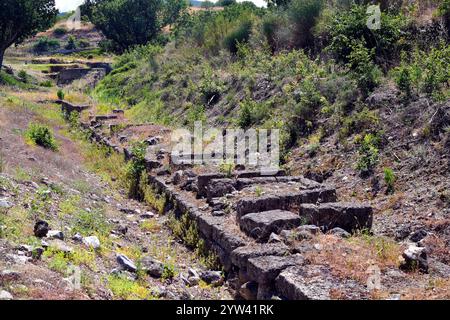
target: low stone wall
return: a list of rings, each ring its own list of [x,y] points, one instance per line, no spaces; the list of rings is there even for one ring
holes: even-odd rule
[[[286,242],[268,243],[269,237],[281,234],[283,230],[294,230],[306,221],[315,224],[325,231],[335,227],[340,227],[351,232],[363,228],[370,228],[372,221],[372,209],[367,206],[349,203],[338,203],[335,189],[301,177],[285,177],[283,170],[273,177],[261,176],[260,171],[236,171],[229,178],[221,173],[199,174],[186,174],[190,181],[197,185],[189,190],[183,189],[181,181],[174,182],[176,174],[172,177],[170,173],[160,176],[156,173],[162,164],[153,156],[146,157],[148,182],[156,194],[164,199],[164,212],[173,212],[176,218],[187,214],[191,223],[195,223],[200,236],[205,242],[207,248],[216,254],[225,271],[227,280],[231,288],[235,289],[236,295],[245,299],[270,299],[273,295],[286,299],[330,299],[330,290],[336,287],[359,296],[364,296],[365,288],[354,281],[343,281],[334,277],[326,267],[309,264],[297,250]],[[297,191],[265,196],[236,198],[236,202],[230,207],[227,203],[227,196],[254,184],[262,185],[279,183],[295,184]],[[110,139],[88,124],[82,126],[90,131],[92,140],[123,154],[126,161],[134,157],[128,147],[120,148],[112,144]]]

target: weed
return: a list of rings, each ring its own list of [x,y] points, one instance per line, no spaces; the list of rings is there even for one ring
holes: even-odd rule
[[[396,179],[394,172],[391,168],[385,168],[384,171],[384,178],[387,188],[386,192],[387,194],[391,194],[394,193],[395,189],[394,186]]]
[[[263,188],[262,190],[261,186],[256,186],[255,189],[255,193],[257,197],[261,197],[263,193]]]
[[[64,100],[65,96],[65,94],[63,90],[62,89],[58,89],[57,94],[58,99],[60,100]]]
[[[234,166],[234,164],[232,163],[227,163],[225,162],[221,164],[219,168],[220,172],[224,173],[228,178],[232,177]]]
[[[114,296],[116,298],[128,300],[150,300],[154,299],[150,291],[150,290],[136,282],[127,278],[123,275],[112,275],[107,278],[108,285]]]
[[[163,267],[162,278],[164,280],[169,280],[174,278],[175,276],[175,269],[174,265],[170,263],[165,263]]]
[[[150,232],[159,232],[161,228],[160,226],[155,219],[150,219],[142,222],[141,222],[140,226],[142,230]]]
[[[375,167],[378,163],[379,159],[379,149],[378,151],[379,138],[371,134],[366,134],[360,143],[360,146],[358,151],[359,157],[356,167],[360,172],[362,176],[370,175]]]

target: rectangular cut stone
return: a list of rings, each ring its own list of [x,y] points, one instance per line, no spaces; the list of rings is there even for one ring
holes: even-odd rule
[[[300,266],[304,264],[304,260],[301,255],[295,254],[296,255],[282,256],[263,256],[249,259],[247,268],[248,274],[251,280],[256,282],[259,284],[266,284],[271,282],[285,269],[292,266]]]
[[[333,291],[339,294],[341,299],[363,299],[368,296],[368,292],[364,286],[353,280],[348,279],[346,280],[337,278],[332,275],[328,267],[321,265],[306,265],[298,267],[299,266],[290,267],[281,272],[275,281],[275,287],[277,292],[283,298],[290,300],[325,300],[336,299],[332,295]]]
[[[251,197],[244,198],[238,201],[236,205],[236,211],[238,218],[250,213],[274,210],[280,209],[281,210],[289,210],[294,208],[298,208],[302,203],[331,202],[336,201],[336,194],[335,189],[325,187],[316,189],[308,190],[292,193],[288,193],[281,196],[272,195],[255,198]]]
[[[205,197],[207,194],[207,187],[210,181],[214,179],[221,179],[225,178],[225,174],[215,173],[213,174],[204,174],[198,175],[197,180],[198,191],[197,193],[199,197]]]
[[[289,211],[275,210],[267,211],[247,214],[240,219],[240,228],[259,242],[266,242],[272,232],[277,234],[283,230],[288,230],[297,227],[302,223],[299,215]]]
[[[365,229],[369,229],[372,227],[373,217],[373,211],[371,207],[356,203],[350,203],[341,202],[337,203],[323,203],[319,205],[309,204],[301,204],[299,212],[301,217],[303,217],[308,223],[320,226],[324,228],[324,230],[329,230],[336,227],[339,227],[349,232]]]
[[[233,264],[242,269],[247,269],[247,264],[249,259],[258,257],[271,255],[272,256],[286,256],[289,252],[289,248],[283,243],[276,243],[272,244],[254,244],[240,247],[231,252],[231,260]]]

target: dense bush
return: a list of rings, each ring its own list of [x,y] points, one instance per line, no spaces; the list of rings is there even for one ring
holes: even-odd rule
[[[224,45],[231,53],[236,54],[238,50],[238,45],[244,43],[248,42],[249,38],[250,38],[252,26],[252,22],[248,20],[249,21],[244,21],[234,30],[225,37],[224,41]]]
[[[366,95],[374,89],[377,85],[381,76],[381,73],[378,68],[373,61],[373,57],[376,49],[369,49],[365,46],[363,41],[356,41],[351,44],[351,51],[348,57],[348,64],[347,64],[352,71],[354,77],[358,84],[358,86],[364,95]]]
[[[366,6],[358,5],[353,5],[350,10],[345,10],[336,12],[331,22],[326,28],[331,40],[328,48],[338,61],[348,62],[352,49],[352,44],[356,41],[363,41],[366,47],[374,52],[373,58],[376,63],[385,66],[389,66],[399,54],[402,49],[404,49],[407,44],[402,37],[402,33],[408,24],[408,19],[401,14],[381,13],[381,28],[377,30],[370,30],[367,26],[367,21]]]
[[[63,27],[58,27],[53,30],[53,34],[57,37],[61,37],[65,35],[67,33],[67,29]]]
[[[60,45],[59,41],[55,39],[50,39],[47,37],[40,37],[37,42],[34,44],[33,49],[36,53],[41,53],[50,51],[58,49]]]
[[[102,0],[104,1],[91,2],[86,6],[85,11],[89,18],[102,33],[110,40],[114,42],[115,48],[119,48],[122,52],[135,45],[143,45],[149,42],[157,39],[163,27],[175,22],[180,13],[186,6],[186,2],[181,0],[169,0],[165,1],[159,0],[137,0],[133,1],[123,0]]]
[[[26,133],[27,137],[33,142],[38,145],[51,150],[56,151],[58,148],[52,130],[48,127],[44,125],[39,124],[31,123]]]
[[[427,52],[416,50],[412,52],[403,52],[400,66],[394,69],[394,76],[398,89],[408,98],[413,94],[417,94],[424,93],[441,100],[445,99],[448,94],[448,90],[450,78],[450,46],[444,43],[439,46],[431,49]]]
[[[312,30],[315,25],[316,21],[320,14],[323,7],[324,1],[322,0],[292,0],[289,4],[287,8],[287,12],[289,20],[292,25],[293,37],[293,43],[296,47],[303,48],[310,46],[314,43],[314,39]]]
[[[360,146],[358,151],[359,157],[356,167],[360,172],[361,176],[366,176],[372,174],[374,169],[379,161],[379,152],[378,145],[380,144],[380,140],[378,136],[371,134],[367,134],[361,139]]]
[[[75,37],[72,35],[71,34],[68,38],[68,41],[65,47],[65,49],[69,50],[73,50],[77,48],[76,41]]]
[[[132,154],[132,158],[129,162],[126,171],[126,176],[128,184],[128,195],[135,199],[142,200],[143,196],[139,187],[141,177],[145,170],[146,169],[145,164],[146,147],[145,143],[136,143],[132,148],[131,152]]]

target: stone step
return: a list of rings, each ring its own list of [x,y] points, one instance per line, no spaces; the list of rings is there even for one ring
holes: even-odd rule
[[[298,254],[293,255],[283,256],[263,256],[249,259],[247,271],[249,279],[257,283],[258,287],[257,299],[270,299],[275,290],[275,280],[284,269],[295,266],[302,266],[305,262],[304,258]]]
[[[312,204],[304,204],[300,205],[299,213],[302,218],[306,220],[306,223],[316,225],[322,227],[326,231],[334,228],[339,227],[351,233],[360,230],[369,229],[372,227],[373,217],[373,211],[371,207],[363,204],[342,202],[336,202],[332,203],[322,203],[318,205]]]
[[[333,276],[329,268],[323,265],[304,265],[302,266],[295,266],[287,268],[281,272],[275,281],[275,287],[277,292],[282,298],[290,300],[320,300],[343,299],[361,299],[368,298],[369,294],[366,288],[362,285],[354,280],[337,278]],[[340,295],[338,296],[333,296],[333,292]]]
[[[239,178],[234,179],[230,178],[214,179],[210,180],[207,186],[207,197],[208,201],[213,198],[221,197],[234,191],[239,191],[245,188],[255,184],[261,185],[281,183],[298,183],[302,189],[312,189],[321,187],[321,185],[314,181],[307,179],[302,176],[272,176],[268,177]]]
[[[90,106],[88,105],[76,105],[64,100],[60,100],[56,101],[61,105],[61,110],[64,114],[68,115],[72,113],[73,112],[77,112],[79,113],[90,108]]]
[[[302,220],[299,215],[289,211],[277,210],[271,210],[273,211],[258,212],[245,215],[240,219],[240,227],[245,233],[254,238],[259,242],[267,242],[268,239],[271,233],[279,234],[283,230],[289,230],[300,226]]]
[[[231,177],[227,177],[224,173],[214,173],[202,174],[197,177],[197,181],[198,189],[197,195],[200,197],[207,197],[207,189],[210,182],[215,179],[227,179],[225,178],[241,179],[248,178],[265,177],[261,171],[235,171]],[[286,174],[284,170],[280,170],[275,174],[271,177],[278,176],[283,176]]]
[[[294,192],[278,196],[270,195],[272,196],[254,197],[248,197],[239,200],[236,205],[236,212],[239,219],[243,216],[250,213],[260,212],[274,210],[289,210],[299,208],[300,205],[306,203],[332,202],[336,201],[336,192],[334,188],[322,187],[317,189],[298,191],[300,192]]]

